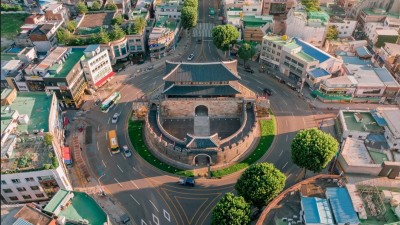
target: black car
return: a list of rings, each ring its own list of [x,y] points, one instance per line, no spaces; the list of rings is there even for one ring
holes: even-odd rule
[[[250,73],[254,73],[254,70],[250,68],[245,68],[245,71]]]
[[[266,87],[263,91],[265,95],[266,94],[269,96],[273,95],[272,94],[272,90],[271,90],[267,88]]]
[[[180,177],[178,181],[179,184],[186,186],[190,186],[194,187],[195,185],[195,179],[192,177]]]

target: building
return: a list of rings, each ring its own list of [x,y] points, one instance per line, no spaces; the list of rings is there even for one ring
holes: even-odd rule
[[[1,61],[1,88],[14,88],[18,90],[19,91],[28,91],[26,84],[23,81],[23,75],[21,70],[23,69],[26,64],[25,64],[20,60],[10,60],[8,61]]]
[[[40,209],[35,205],[34,204],[36,203],[29,203],[27,204],[26,204],[21,207],[14,207],[11,205],[7,205],[9,209],[7,214],[3,214],[3,211],[2,214],[2,223],[16,225],[20,224],[24,224],[29,225],[27,224],[46,225],[56,225],[56,220],[52,218],[48,215],[40,211]],[[3,220],[3,215],[5,218],[4,222]]]
[[[304,211],[303,219],[305,224],[308,225],[329,225],[334,224],[334,222],[330,206],[329,207],[329,202],[325,199],[314,197],[301,197],[301,208],[303,213]]]
[[[150,53],[151,60],[159,59],[167,55],[172,51],[175,50],[175,46],[178,38],[179,29],[179,25],[178,20],[172,19],[165,16],[160,16],[154,27],[151,32],[148,39],[148,45]]]
[[[181,9],[183,5],[183,1],[181,0],[169,0],[160,2],[156,1],[156,3],[154,6],[155,15],[155,19],[159,21],[160,17],[164,17],[176,19],[180,19],[181,15]]]
[[[116,0],[112,2],[117,5],[118,11],[122,14],[127,14],[127,15],[131,14],[131,1],[127,0]]]
[[[56,33],[63,23],[62,21],[57,21],[53,22],[47,22],[44,24],[39,25],[35,28],[29,33],[29,38],[32,43],[35,47],[38,52],[49,52],[52,48],[57,46],[58,42],[57,43]]]
[[[3,89],[2,98],[10,105],[5,105],[1,107],[2,136],[1,141],[1,192],[2,200],[8,203],[14,203],[38,201],[42,201],[50,199],[60,188],[70,190],[72,189],[66,170],[60,159],[64,136],[61,113],[55,95],[50,95],[40,92],[36,92],[18,93],[16,97],[11,96],[12,92]],[[49,133],[53,138],[46,142]]]
[[[82,63],[83,71],[90,87],[96,89],[104,84],[109,79],[114,75],[108,53],[106,49],[101,50],[100,45],[89,45],[84,51],[84,57],[81,61]]]
[[[317,12],[306,12],[306,11],[304,6],[298,6],[291,9],[287,15],[286,24],[286,35],[299,38],[317,47],[322,47],[324,44],[328,25],[329,21],[329,15],[325,12],[321,11]]]
[[[374,118],[371,112],[367,110],[341,110],[338,115],[339,120],[341,129],[341,141],[348,137],[353,138],[353,137],[358,139],[365,140],[370,133],[383,134],[384,128],[377,124],[377,122]]]
[[[87,194],[86,193],[60,189],[48,203],[44,208],[43,211],[57,218],[57,223],[61,225],[72,224],[79,224],[104,225],[112,224],[111,223],[107,215],[97,203],[94,199]]]
[[[262,15],[276,15],[287,14],[288,12],[293,6],[296,2],[295,0],[265,0],[263,1],[262,10]]]
[[[310,81],[310,77],[307,77],[307,72],[313,69],[318,68],[325,70],[331,74],[338,72],[341,67],[341,60],[335,58],[319,49],[300,39],[296,38],[289,38],[285,36],[265,35],[263,40],[260,58],[260,64],[265,65],[274,69],[279,69],[280,72],[294,81],[302,88],[304,84],[306,84],[312,87],[315,82]]]
[[[31,15],[26,18],[25,19],[25,24],[39,24],[45,22],[46,18],[46,16],[42,14],[35,14]]]
[[[83,99],[84,91],[87,86],[87,82],[84,75],[82,66],[81,61],[84,55],[84,48],[68,48],[66,56],[63,60],[56,63],[51,66],[46,74],[43,78],[44,83],[46,92],[54,92],[58,100],[60,105],[63,109],[68,108],[72,108],[79,109],[83,103]]]
[[[374,55],[373,61],[375,65],[376,64],[381,67],[384,67],[389,70],[389,71],[394,77],[397,81],[398,82],[400,82],[400,46],[399,44],[395,44],[389,43],[386,42],[377,52],[378,53]]]
[[[241,17],[241,27],[243,34],[242,36],[245,41],[255,42],[262,43],[263,36],[273,30],[273,17],[271,16],[263,16],[250,15],[246,16]]]
[[[262,9],[263,9],[262,5],[263,1],[261,0],[248,0],[244,2],[242,6],[242,11],[245,16],[250,15],[256,16],[260,16],[262,13]]]
[[[346,188],[326,188],[326,195],[331,207],[334,219],[337,225],[356,225],[360,224],[360,222],[357,215],[355,211],[349,194]]]
[[[386,121],[385,132],[384,134],[387,140],[388,146],[389,144],[390,149],[399,151],[400,147],[400,125],[399,121],[400,115],[400,111],[399,109],[396,109],[392,110],[382,110],[380,113],[381,117]]]
[[[61,4],[50,4],[46,6],[44,10],[45,14],[45,17],[47,21],[61,21],[64,23],[68,22],[69,20],[69,13],[68,9]]]
[[[226,17],[225,21],[226,23],[234,26],[238,28],[240,28],[241,21],[242,15],[242,8],[240,7],[230,7],[226,9],[225,17]]]

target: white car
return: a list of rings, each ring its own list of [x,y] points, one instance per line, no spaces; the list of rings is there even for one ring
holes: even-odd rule
[[[193,60],[194,56],[193,52],[192,54],[189,55],[187,59],[189,61]]]
[[[119,114],[117,113],[115,113],[112,118],[112,124],[116,124],[118,120],[119,116]]]
[[[126,158],[132,157],[131,156],[132,154],[130,150],[129,150],[127,145],[124,145],[123,148],[123,152]]]

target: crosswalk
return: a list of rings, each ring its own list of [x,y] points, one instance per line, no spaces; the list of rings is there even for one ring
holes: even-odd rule
[[[212,30],[214,26],[214,24],[210,23],[198,23],[196,27],[196,28],[193,29],[193,37],[203,37],[201,38],[208,37],[212,37]]]

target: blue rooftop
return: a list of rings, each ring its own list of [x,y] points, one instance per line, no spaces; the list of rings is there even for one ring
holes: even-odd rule
[[[327,200],[325,199],[313,197],[302,197],[301,199],[301,203],[302,209],[304,212],[304,216],[305,224],[334,224],[332,213]]]
[[[353,207],[353,205],[348,192],[346,188],[327,188],[326,193],[326,195],[330,203],[335,220],[337,224],[342,224],[346,223],[355,224],[359,224],[359,220],[357,215]]]
[[[343,63],[348,64],[360,65],[364,65],[367,66],[368,64],[372,64],[370,60],[363,60],[358,57],[352,56],[342,56]]]
[[[356,48],[356,52],[359,57],[372,57],[372,56],[368,49],[364,46]]]
[[[399,86],[399,84],[398,83],[386,68],[374,68],[375,71],[378,76],[383,83],[388,86]]]
[[[376,110],[371,110],[371,114],[372,116],[379,126],[387,126],[387,122],[386,121],[380,114],[378,114]]]
[[[325,76],[332,75],[329,72],[322,68],[318,67],[318,68],[313,69],[308,72],[309,74],[315,78],[317,78]]]
[[[302,51],[316,59],[321,63],[331,58],[331,56],[313,46],[308,43],[301,40],[297,38],[292,38],[295,40],[296,44],[300,45],[302,47]]]

